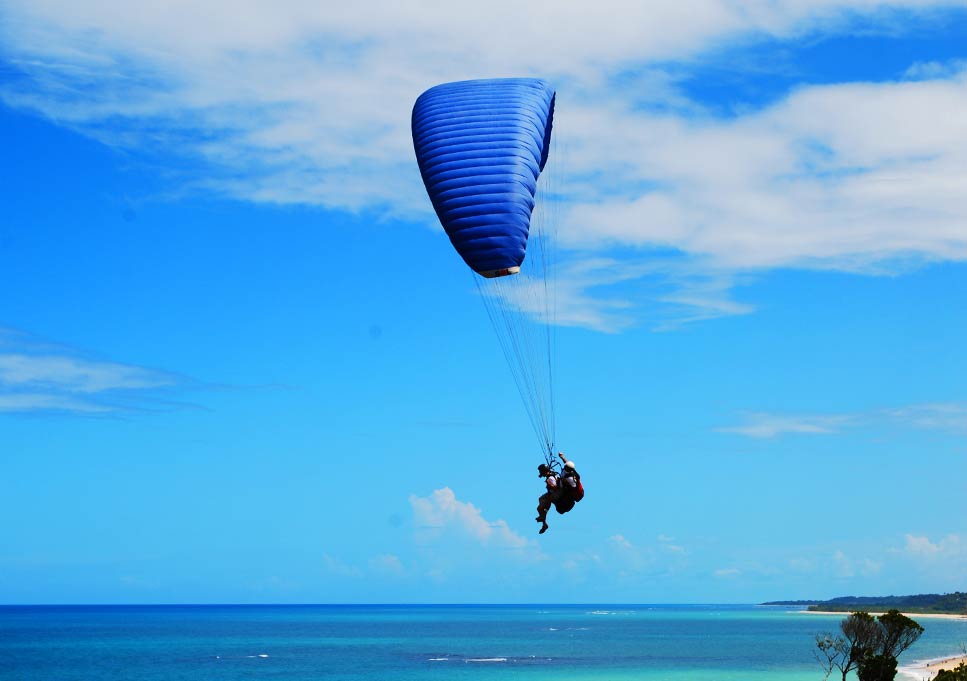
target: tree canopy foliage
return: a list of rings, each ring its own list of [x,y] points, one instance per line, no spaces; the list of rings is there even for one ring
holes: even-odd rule
[[[826,679],[835,671],[839,671],[845,681],[849,672],[855,670],[860,681],[894,681],[897,669],[897,657],[914,643],[924,631],[923,627],[894,608],[876,618],[863,611],[854,612],[840,622],[841,635],[826,633],[817,635],[815,655],[826,673]]]

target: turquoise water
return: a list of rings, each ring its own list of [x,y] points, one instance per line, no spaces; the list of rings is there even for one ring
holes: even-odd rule
[[[835,629],[841,616],[806,615],[783,608],[748,606],[659,606],[0,606],[0,680],[57,681],[157,680],[204,681],[267,679],[294,681],[326,679],[448,679],[663,680],[820,681],[822,674],[812,655],[814,633]],[[923,619],[926,634],[900,662],[954,654],[967,639],[967,621]]]

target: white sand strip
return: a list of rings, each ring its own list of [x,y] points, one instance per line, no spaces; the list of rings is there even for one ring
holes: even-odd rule
[[[957,667],[962,662],[967,663],[967,656],[960,655],[950,657],[928,660],[917,661],[909,665],[903,665],[898,668],[898,677],[902,676],[911,681],[932,681],[940,669],[945,669],[950,670]]]

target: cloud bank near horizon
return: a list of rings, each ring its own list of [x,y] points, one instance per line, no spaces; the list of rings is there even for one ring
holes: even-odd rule
[[[921,532],[871,537],[859,542],[830,537],[820,545],[755,547],[737,543],[719,552],[698,536],[682,541],[666,534],[650,535],[644,527],[620,522],[607,528],[579,529],[580,542],[555,543],[554,538],[526,539],[504,521],[487,521],[485,508],[460,498],[449,488],[440,488],[425,496],[413,494],[408,497],[416,533],[402,533],[395,545],[382,548],[386,553],[350,565],[326,555],[327,570],[332,577],[356,582],[381,570],[409,583],[431,583],[442,589],[478,588],[484,583],[501,593],[518,596],[540,586],[543,572],[552,565],[560,584],[591,591],[598,598],[613,597],[612,587],[630,588],[647,593],[693,586],[697,582],[728,580],[739,593],[761,594],[784,583],[782,598],[835,597],[872,583],[885,584],[914,580],[925,585],[926,590],[952,589],[950,565],[961,566],[967,556],[963,535],[951,532],[940,537]],[[817,582],[827,585],[817,594]]]

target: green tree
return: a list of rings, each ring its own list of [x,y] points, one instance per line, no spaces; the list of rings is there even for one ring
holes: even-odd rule
[[[835,670],[841,673],[842,681],[846,681],[849,672],[857,669],[860,661],[873,651],[879,631],[876,620],[866,612],[855,612],[842,620],[840,624],[841,635],[837,636],[827,633],[816,635],[817,650],[813,652],[823,668],[827,679]]]
[[[897,657],[919,639],[924,631],[923,627],[912,619],[902,614],[896,609],[892,609],[877,617],[881,632],[879,642],[879,653],[891,657]]]
[[[876,618],[877,630],[872,648],[857,662],[857,675],[860,681],[894,681],[897,671],[897,657],[920,638],[924,630],[918,623],[894,608]]]
[[[914,643],[924,631],[922,626],[894,609],[875,618],[866,612],[854,612],[839,623],[842,635],[836,636],[828,633],[817,635],[815,655],[825,671],[827,679],[835,670],[839,672],[845,681],[849,672],[855,670],[860,681],[894,681],[897,669],[897,657]]]
[[[893,656],[885,654],[870,654],[860,660],[857,667],[857,676],[860,681],[893,681],[897,672],[897,658]]]

